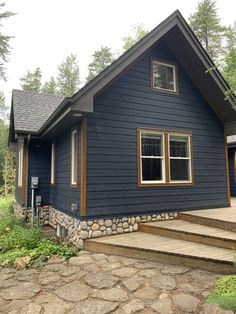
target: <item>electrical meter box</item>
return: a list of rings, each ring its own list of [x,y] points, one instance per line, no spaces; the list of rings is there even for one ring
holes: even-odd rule
[[[37,177],[31,177],[31,188],[33,189],[38,188],[39,184],[39,178]]]
[[[36,196],[36,206],[41,206],[42,202],[42,196]]]

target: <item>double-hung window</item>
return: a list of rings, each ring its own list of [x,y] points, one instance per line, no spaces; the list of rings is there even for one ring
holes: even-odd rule
[[[71,133],[71,187],[77,187],[78,183],[78,178],[77,174],[78,170],[77,168],[78,160],[78,141],[77,130],[73,130]]]
[[[151,67],[152,78],[151,76],[152,87],[151,85],[152,90],[157,91],[177,94],[178,93],[177,70],[177,65],[172,63],[167,62],[158,60],[152,60]]]
[[[23,148],[24,150],[23,146],[19,149],[18,156],[18,187],[22,187],[23,171]]]
[[[190,182],[191,180],[191,165],[190,154],[191,156],[190,147],[190,138],[189,136],[181,135],[176,135],[170,134],[169,137],[169,152],[170,174],[170,182]]]
[[[139,129],[138,132],[138,174],[139,186],[168,185],[188,184],[193,185],[192,152],[191,148],[192,146],[191,134],[170,131],[166,131]]]
[[[165,164],[164,155],[164,138],[163,134],[154,133],[148,132],[142,132],[140,140],[141,142],[141,166],[142,170],[141,172],[142,178],[142,182],[150,182],[148,183],[156,182],[160,182],[158,183],[164,182]]]

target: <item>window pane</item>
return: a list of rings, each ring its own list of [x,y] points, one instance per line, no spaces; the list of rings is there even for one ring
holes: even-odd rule
[[[158,181],[162,180],[162,159],[148,158],[142,158],[142,180],[145,181]]]
[[[142,156],[163,156],[163,152],[162,143],[163,136],[158,134],[152,134],[142,133],[141,138],[142,136]]]
[[[170,157],[189,157],[189,152],[188,137],[178,136],[172,136],[171,134],[169,141],[170,153]]]
[[[188,181],[190,180],[189,171],[189,160],[183,159],[171,159],[170,162],[170,172],[171,180],[174,181]]]
[[[174,77],[174,68],[171,66],[154,62],[153,65],[153,87],[163,89],[175,91]]]

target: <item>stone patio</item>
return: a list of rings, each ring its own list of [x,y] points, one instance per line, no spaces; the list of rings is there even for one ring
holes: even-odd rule
[[[0,313],[19,314],[53,314],[76,313],[97,314],[114,313],[119,314],[140,313],[179,314],[183,313],[214,314],[233,313],[233,312],[220,310],[217,305],[205,305],[205,299],[213,287],[219,274],[178,266],[166,265],[159,263],[111,255],[99,254],[81,251],[77,257],[72,257],[68,261],[54,256],[43,268],[35,267],[24,270],[16,270],[12,268],[2,268],[0,272]]]

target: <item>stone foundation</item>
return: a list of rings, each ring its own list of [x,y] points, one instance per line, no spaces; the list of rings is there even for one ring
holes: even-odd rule
[[[139,223],[151,222],[167,220],[171,220],[177,218],[177,213],[168,213],[148,215],[137,216],[117,218],[105,219],[86,220],[80,221],[79,219],[73,218],[64,213],[57,210],[53,208],[48,206],[40,207],[40,225],[48,225],[52,226],[56,230],[60,226],[67,230],[67,238],[69,242],[70,242],[78,248],[82,249],[84,240],[99,237],[113,235],[138,231],[139,227]],[[31,209],[22,208],[16,203],[14,203],[14,213],[19,217],[29,221],[31,220],[31,216],[32,214]]]

